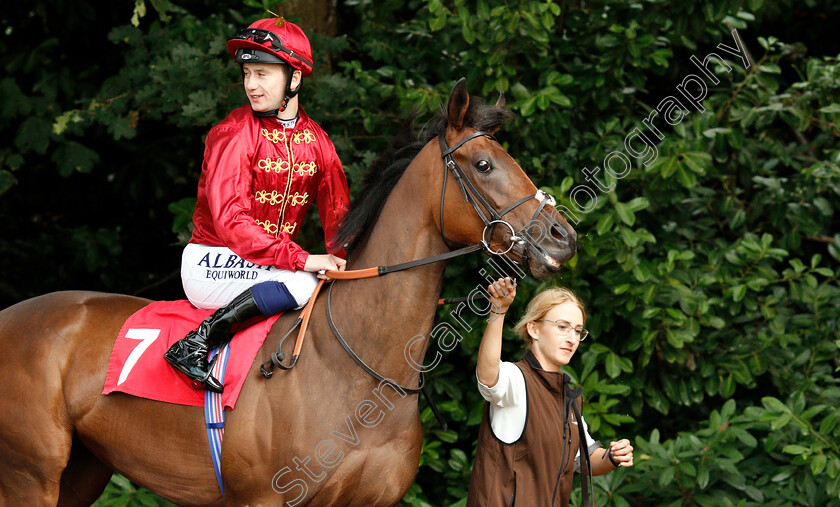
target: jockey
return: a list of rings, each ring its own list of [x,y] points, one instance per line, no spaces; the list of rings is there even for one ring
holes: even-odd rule
[[[193,380],[194,387],[221,393],[224,387],[210,373],[207,357],[210,348],[226,343],[239,328],[278,313],[305,305],[322,275],[312,274],[322,270],[344,270],[343,249],[331,241],[350,202],[345,174],[332,142],[320,126],[310,119],[298,102],[302,78],[310,75],[314,67],[310,42],[298,26],[281,18],[260,19],[227,42],[228,51],[241,68],[244,88],[250,104],[234,110],[207,135],[191,238],[182,255],[181,273],[184,290],[191,303],[201,309],[218,309],[184,338],[174,344],[163,356],[175,368]],[[293,241],[314,198],[317,202],[328,254],[311,254]]]

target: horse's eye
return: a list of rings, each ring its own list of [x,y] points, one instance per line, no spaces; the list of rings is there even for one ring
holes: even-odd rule
[[[475,169],[482,173],[486,173],[490,171],[492,168],[491,164],[486,160],[482,159],[475,163]]]

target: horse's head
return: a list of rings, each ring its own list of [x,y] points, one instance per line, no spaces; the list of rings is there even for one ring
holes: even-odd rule
[[[489,251],[505,255],[522,264],[527,264],[534,276],[541,279],[559,271],[563,264],[575,255],[576,247],[576,232],[554,206],[554,199],[538,190],[519,165],[492,136],[510,113],[505,109],[502,96],[494,106],[471,104],[465,79],[461,79],[452,90],[447,109],[447,125],[438,140],[444,167],[439,218],[440,231],[448,245],[484,242]]]

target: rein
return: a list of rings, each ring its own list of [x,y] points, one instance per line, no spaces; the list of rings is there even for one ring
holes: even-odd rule
[[[446,430],[448,426],[426,388],[424,373],[420,373],[418,388],[410,388],[399,385],[387,379],[370,367],[356,354],[343,337],[336,326],[331,310],[331,294],[334,281],[372,278],[461,256],[480,250],[487,246],[482,242],[461,248],[457,250],[438,255],[398,264],[358,270],[344,271],[327,270],[323,273],[332,279],[327,293],[326,310],[329,325],[336,339],[351,358],[365,371],[379,382],[388,382],[405,392],[411,394],[422,393],[442,428]],[[321,279],[318,283],[302,313],[278,344],[275,351],[271,353],[269,360],[260,365],[260,373],[267,379],[272,378],[275,366],[286,371],[293,368],[298,360],[314,304],[326,280]],[[300,326],[292,357],[288,365],[284,364],[285,354],[282,350],[282,346],[295,329]]]
[[[275,351],[270,356],[270,360],[260,365],[260,371],[265,378],[272,378],[274,366],[286,370],[295,366],[299,356],[312,308],[325,281],[320,279],[305,308],[292,327],[281,340]],[[326,270],[323,274],[334,280],[347,280],[372,278],[429,264],[465,255],[479,250],[484,246],[481,242],[460,249],[442,254],[413,261],[387,266],[382,266],[357,270],[344,271]],[[286,355],[282,352],[282,347],[285,341],[298,326],[302,326],[298,334],[293,354],[288,365],[283,364]]]
[[[455,151],[469,141],[478,137],[487,137],[496,140],[490,133],[478,131],[466,137],[450,148],[445,141],[445,132],[439,135],[441,154],[444,164],[444,176],[441,194],[440,215],[441,234],[446,245],[451,245],[445,235],[443,212],[448,171],[452,172],[465,201],[471,204],[485,225],[480,242],[442,254],[393,265],[346,271],[327,270],[322,273],[331,279],[326,302],[326,312],[329,325],[337,340],[352,359],[366,372],[380,382],[388,382],[410,394],[423,394],[444,430],[448,427],[425,388],[424,374],[420,373],[418,388],[409,388],[398,385],[387,379],[365,363],[347,343],[336,326],[331,311],[331,294],[334,281],[373,278],[458,257],[483,249],[494,255],[505,255],[517,244],[525,244],[525,239],[517,236],[513,227],[502,218],[507,214],[535,197],[540,203],[533,217],[532,222],[547,204],[554,205],[554,198],[538,190],[537,193],[523,197],[500,212],[495,209],[475,187],[453,156]],[[296,365],[315,301],[326,280],[321,279],[318,283],[305,308],[292,327],[280,341],[268,361],[260,365],[260,373],[267,379],[272,377],[275,367],[285,370],[289,370]],[[489,247],[497,224],[503,224],[511,230],[510,245],[504,252],[497,252]],[[284,364],[285,355],[282,350],[283,343],[299,325],[300,329],[289,365]],[[441,299],[438,304],[445,304],[454,301]],[[488,227],[490,231],[489,237],[487,233]]]
[[[422,393],[444,431],[448,430],[448,425],[442,416],[427,390],[425,384],[425,377],[423,372],[420,372],[419,379],[419,383],[417,388],[409,388],[401,386],[390,380],[385,378],[375,370],[366,364],[352,349],[343,337],[335,324],[331,309],[331,295],[334,284],[332,281],[327,293],[326,308],[326,312],[329,324],[335,336],[344,349],[360,367],[380,383],[385,382],[389,383],[407,393],[412,394]]]

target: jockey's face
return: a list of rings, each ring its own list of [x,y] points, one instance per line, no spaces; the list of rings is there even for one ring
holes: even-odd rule
[[[283,65],[267,63],[244,63],[243,68],[243,83],[246,94],[253,110],[260,112],[273,110],[281,107],[284,99],[286,87],[286,72]],[[292,89],[296,87],[300,80],[300,71],[295,71],[292,75]]]

